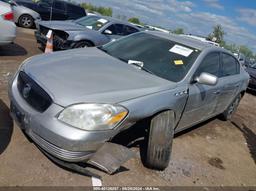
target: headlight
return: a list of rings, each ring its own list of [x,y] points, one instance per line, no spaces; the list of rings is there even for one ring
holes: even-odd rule
[[[77,128],[90,131],[91,130],[106,130],[113,129],[119,123],[127,116],[128,112],[124,107],[116,105],[104,104],[78,104],[69,107],[65,109],[59,114],[58,119],[63,122]]]

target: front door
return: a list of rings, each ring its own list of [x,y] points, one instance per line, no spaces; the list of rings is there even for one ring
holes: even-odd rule
[[[221,92],[220,85],[219,81],[216,86],[211,86],[192,82],[189,87],[189,96],[186,107],[180,122],[177,129],[178,130],[184,129],[192,126],[195,124],[205,120],[213,116],[216,112],[216,108],[218,104],[218,99]],[[220,72],[220,52],[212,52],[207,55],[203,60],[194,74],[194,78],[198,77],[201,73],[205,72],[214,75],[218,77]]]

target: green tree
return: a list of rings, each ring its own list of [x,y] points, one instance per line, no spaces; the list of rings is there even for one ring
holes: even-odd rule
[[[173,29],[173,33],[178,34],[184,34],[184,30],[182,28],[178,28],[174,30]]]
[[[217,25],[213,27],[213,32],[210,34],[208,36],[209,39],[221,44],[222,45],[224,45],[224,38],[225,32],[221,25]],[[213,39],[215,38],[216,40]]]
[[[141,23],[139,19],[140,18],[135,17],[133,17],[127,20],[130,22],[136,24],[141,24]]]
[[[253,54],[252,50],[245,46],[246,45],[241,45],[239,48],[239,52],[245,55],[245,57],[252,58],[253,58],[254,55]]]
[[[239,50],[239,46],[238,46],[235,44],[227,44],[227,43],[223,41],[222,45],[223,43],[223,45],[221,46],[228,50],[234,53],[237,53]]]

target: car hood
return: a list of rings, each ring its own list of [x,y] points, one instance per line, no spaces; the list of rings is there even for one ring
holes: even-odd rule
[[[176,83],[171,82],[140,70],[117,59],[105,53],[97,48],[83,48],[79,49],[71,50],[33,57],[24,64],[20,69],[24,71],[44,89],[49,93],[55,103],[65,107],[71,104],[84,102],[111,103],[117,103],[138,97],[144,96],[176,87]]]
[[[42,21],[38,24],[43,26],[54,30],[71,31],[91,31],[91,29],[89,29],[70,20],[71,21]]]

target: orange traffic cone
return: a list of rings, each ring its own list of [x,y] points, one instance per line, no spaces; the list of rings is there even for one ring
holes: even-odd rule
[[[52,30],[49,30],[46,36],[47,37],[47,41],[45,51],[45,53],[49,53],[53,52],[53,35]]]

